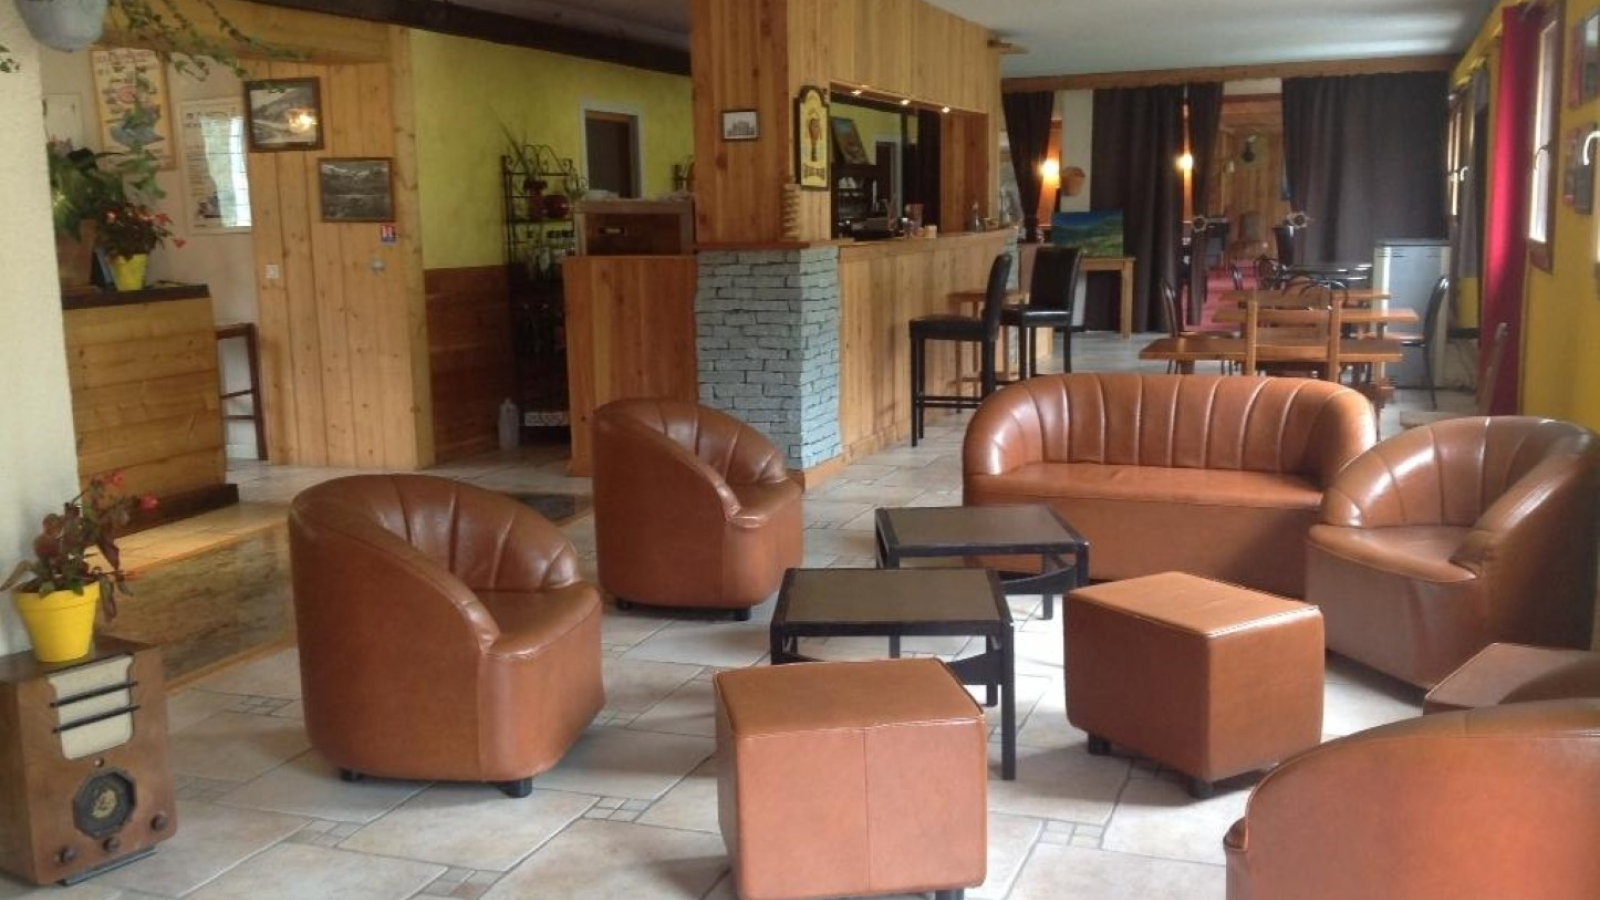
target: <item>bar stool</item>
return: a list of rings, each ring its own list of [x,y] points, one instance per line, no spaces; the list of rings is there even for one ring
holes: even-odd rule
[[[264,426],[264,418],[260,392],[260,379],[257,326],[249,322],[217,326],[215,336],[217,343],[231,339],[244,339],[248,367],[249,387],[234,391],[224,391],[219,395],[222,401],[246,397],[250,400],[251,412],[242,414],[222,414],[223,421],[249,421],[254,425],[258,459],[265,462],[268,458],[268,450]]]
[[[940,314],[918,317],[910,321],[911,366],[912,446],[916,446],[924,431],[924,413],[927,408],[952,409],[975,408],[996,388],[996,346],[1000,325],[1000,317],[1011,266],[1010,255],[998,255],[990,269],[981,317]],[[971,397],[955,394],[928,394],[925,387],[926,365],[926,344],[929,340],[980,344],[979,396]]]
[[[1081,276],[1081,247],[1041,246],[1033,266],[1028,303],[1004,306],[1001,311],[1001,327],[1018,329],[1020,378],[1026,379],[1038,375],[1037,344],[1031,333],[1034,329],[1051,328],[1063,331],[1063,372],[1072,372],[1071,353],[1073,306],[1078,282]]]

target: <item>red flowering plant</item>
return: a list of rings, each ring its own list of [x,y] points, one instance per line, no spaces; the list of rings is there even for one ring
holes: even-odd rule
[[[126,257],[149,253],[171,237],[176,247],[183,247],[184,240],[173,238],[170,217],[165,213],[153,211],[150,207],[123,199],[108,202],[98,217],[97,243],[111,255]]]
[[[33,540],[34,558],[22,560],[0,588],[43,594],[69,589],[81,595],[88,584],[97,583],[101,586],[101,600],[108,620],[116,616],[115,594],[119,588],[124,590],[128,574],[122,570],[116,536],[131,520],[135,509],[152,510],[157,506],[156,498],[149,495],[135,497],[120,493],[124,485],[122,473],[117,472],[103,478],[95,476],[80,494],[65,503],[60,513],[51,513],[42,520],[41,532]]]

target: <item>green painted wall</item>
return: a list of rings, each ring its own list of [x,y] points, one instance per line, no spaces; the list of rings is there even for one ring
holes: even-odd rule
[[[531,142],[547,144],[584,168],[582,115],[586,107],[638,115],[643,196],[653,197],[670,192],[672,166],[693,154],[692,99],[689,78],[433,33],[411,31],[424,266],[431,269],[490,265],[502,263],[502,204],[498,160],[506,145],[502,123]]]

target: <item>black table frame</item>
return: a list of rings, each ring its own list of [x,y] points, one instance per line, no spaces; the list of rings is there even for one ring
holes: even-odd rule
[[[1038,573],[999,573],[1005,595],[1041,594],[1043,598],[1043,619],[1053,619],[1055,597],[1088,584],[1090,543],[1049,504],[1022,504],[1044,508],[1072,539],[1064,542],[1002,544],[979,539],[943,544],[902,544],[894,531],[892,513],[916,507],[879,508],[875,512],[875,538],[878,567],[897,570],[904,559],[978,556],[1035,555],[1040,556],[1042,572]],[[1005,509],[1004,505],[984,509]],[[965,507],[942,507],[950,509],[960,509]]]
[[[850,622],[789,622],[788,614],[793,582],[807,573],[838,570],[792,568],[786,571],[770,627],[771,664],[820,661],[798,653],[798,640],[803,637],[860,636],[889,638],[889,658],[901,657],[901,638],[915,636],[964,636],[985,638],[985,652],[945,663],[962,684],[986,687],[988,706],[1001,705],[1002,780],[1014,780],[1016,765],[1015,659],[1013,620],[997,573],[985,569],[997,612],[993,619],[958,621],[923,621],[886,618],[874,621]],[[861,597],[862,604],[871,604],[872,597]],[[860,570],[888,573],[896,570]]]

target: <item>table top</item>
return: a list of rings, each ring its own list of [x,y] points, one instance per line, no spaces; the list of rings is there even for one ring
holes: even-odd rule
[[[1085,271],[1102,271],[1115,270],[1134,265],[1136,258],[1127,256],[1119,257],[1093,256],[1081,256],[1080,261],[1080,270]]]
[[[1159,338],[1140,350],[1140,359],[1167,360],[1182,362],[1217,361],[1223,360],[1244,361],[1246,353],[1244,338],[1201,336]],[[1400,362],[1404,349],[1398,340],[1375,338],[1346,338],[1340,341],[1340,363],[1347,364]],[[1274,338],[1269,342],[1258,345],[1258,360],[1266,362],[1326,360],[1326,341],[1321,338]]]
[[[1253,300],[1264,306],[1304,306],[1308,301],[1301,288],[1292,288],[1288,290],[1227,290],[1220,292],[1220,302],[1225,305],[1243,305]],[[1370,288],[1352,288],[1348,289],[1332,289],[1330,293],[1346,307],[1370,304],[1391,299],[1391,292]]]
[[[1054,509],[1045,503],[993,506],[879,508],[875,514],[877,531],[887,550],[895,556],[944,556],[974,553],[1015,554],[1038,554],[1070,552],[1086,547],[1088,542]]]
[[[789,569],[785,576],[772,622],[774,632],[793,626],[850,626],[902,633],[950,633],[965,628],[975,633],[1011,624],[1011,614],[997,575],[988,569],[888,569],[842,568],[834,569]]]
[[[1370,273],[1374,266],[1373,262],[1369,260],[1349,260],[1341,261],[1308,262],[1291,264],[1284,267],[1291,274],[1302,275],[1331,275],[1355,273]]]
[[[1420,320],[1415,310],[1405,307],[1381,307],[1353,307],[1341,311],[1340,320],[1345,325],[1403,324],[1415,324]],[[1235,307],[1227,307],[1217,311],[1213,321],[1225,323],[1245,323],[1247,310]]]

